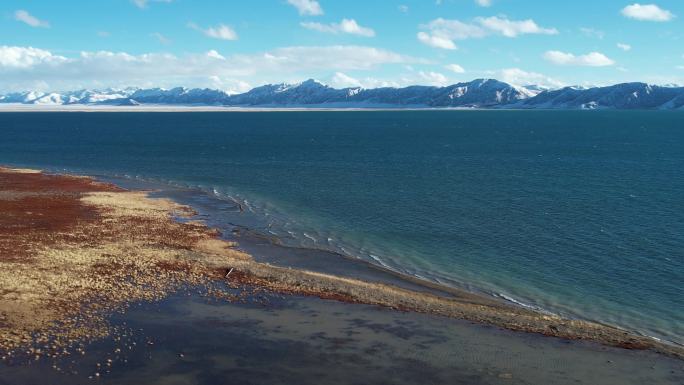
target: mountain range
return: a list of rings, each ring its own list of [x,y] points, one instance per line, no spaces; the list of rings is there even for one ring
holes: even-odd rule
[[[229,94],[221,90],[177,87],[170,89],[155,88],[149,89],[131,88],[121,89],[83,90],[60,93],[45,93],[33,91],[0,95],[0,103],[12,103],[42,105],[95,105],[118,106],[157,105],[255,107],[384,108],[456,108],[539,109],[641,109],[684,110],[684,87],[651,85],[644,83],[625,83],[603,87],[568,87],[557,89],[547,89],[536,86],[515,86],[493,79],[479,79],[443,87],[429,86],[412,86],[401,88],[386,87],[371,89],[364,89],[359,87],[336,89],[311,79],[297,84],[271,84],[258,87],[241,94]]]

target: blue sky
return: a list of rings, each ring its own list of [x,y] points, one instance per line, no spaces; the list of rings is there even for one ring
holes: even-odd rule
[[[177,86],[217,88],[236,93],[265,83],[298,82],[311,77],[336,87],[356,86],[369,87],[419,84],[444,85],[488,76],[519,85],[536,84],[552,87],[567,85],[602,85],[627,81],[642,81],[659,84],[684,83],[684,1],[672,0],[638,3],[620,0],[579,0],[569,1],[523,0],[258,0],[247,1],[173,0],[80,0],[64,1],[41,0],[3,0],[0,4],[0,91],[40,90],[55,91],[83,88]]]

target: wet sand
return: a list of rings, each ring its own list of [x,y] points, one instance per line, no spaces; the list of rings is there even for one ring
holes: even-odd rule
[[[124,310],[133,304],[160,301],[187,287],[204,287],[206,295],[227,302],[242,300],[230,290],[243,287],[275,293],[335,300],[339,302],[378,305],[382,307],[459,319],[508,329],[573,340],[583,340],[628,349],[648,350],[672,357],[683,357],[682,349],[606,326],[579,320],[569,320],[513,306],[491,298],[457,290],[416,290],[387,282],[367,282],[349,277],[276,266],[255,260],[250,255],[236,249],[236,244],[219,239],[217,232],[193,218],[193,210],[167,199],[151,198],[149,193],[125,190],[111,184],[99,183],[88,178],[37,173],[29,170],[0,169],[0,250],[0,349],[5,360],[12,359],[14,352],[27,356],[66,356],[77,353],[89,342],[104,340],[118,332],[111,321],[111,315]]]

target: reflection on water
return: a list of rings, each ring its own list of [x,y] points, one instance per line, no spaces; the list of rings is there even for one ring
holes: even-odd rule
[[[113,339],[86,348],[87,353],[81,357],[67,357],[55,362],[43,360],[12,366],[0,366],[0,385],[104,383],[109,384],[482,384],[679,384],[684,383],[684,363],[647,352],[630,351],[511,332],[431,316],[391,311],[363,305],[352,305],[318,299],[267,295],[250,298],[247,303],[230,303],[208,299],[195,295],[179,294],[161,303],[138,305],[113,320],[123,331]]]

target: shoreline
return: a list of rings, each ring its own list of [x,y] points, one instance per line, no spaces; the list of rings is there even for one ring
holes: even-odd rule
[[[255,218],[241,218],[244,213],[248,213],[253,217],[260,217],[259,213],[254,211],[252,202],[246,203],[247,197],[235,196],[223,193],[218,195],[215,189],[205,189],[196,186],[123,174],[89,174],[86,170],[85,174],[94,178],[134,189],[155,190],[155,196],[161,196],[191,207],[208,220],[221,216],[222,221],[214,221],[209,225],[225,232],[227,240],[238,242],[237,249],[253,256],[255,260],[280,267],[307,270],[341,277],[354,278],[364,281],[380,282],[415,291],[427,291],[437,295],[456,296],[465,293],[486,298],[500,303],[566,319],[590,322],[613,328],[680,348],[684,345],[660,335],[603,320],[599,317],[583,316],[566,307],[562,309],[540,306],[530,297],[520,299],[501,290],[488,289],[482,282],[452,280],[447,283],[429,274],[420,275],[409,270],[381,262],[377,257],[363,258],[369,254],[349,252],[348,245],[333,247],[305,245],[299,242],[285,242],[281,236],[269,231],[263,231],[262,222],[255,222]],[[250,208],[241,212],[239,216],[226,212],[216,212],[212,210],[210,200],[217,200],[222,207],[227,202],[239,209],[246,206]],[[302,263],[302,254],[306,254],[306,262]],[[58,172],[79,172],[68,170],[58,170]]]
[[[5,112],[305,112],[310,111],[317,112],[374,111],[485,111],[504,110],[513,111],[518,109],[495,109],[475,107],[431,107],[409,106],[405,107],[399,106],[370,106],[366,107],[358,106],[341,107],[329,106],[271,106],[222,106],[200,105],[157,105],[151,104],[147,105],[129,106],[87,105],[40,105],[18,104],[0,104],[0,113]]]
[[[12,103],[0,103],[0,113],[41,112],[146,112],[169,113],[198,112],[231,112],[235,113],[266,112],[357,112],[438,111],[506,111],[510,112],[555,111],[581,111],[592,112],[607,111],[675,113],[681,113],[683,110],[668,110],[647,108],[639,109],[595,108],[551,108],[537,107],[533,108],[507,107],[445,107],[386,105],[352,106],[299,105],[249,106],[199,105],[181,105],[143,104],[135,106],[93,105],[43,105]]]
[[[66,238],[55,244],[30,236],[29,241],[40,240],[41,257],[59,257],[56,261],[63,264],[71,263],[69,256],[89,254],[89,258],[81,273],[92,274],[92,279],[102,280],[81,296],[77,293],[70,299],[79,306],[103,293],[99,291],[111,284],[114,296],[105,297],[101,310],[123,309],[133,299],[151,300],[164,297],[177,285],[200,283],[220,282],[263,289],[278,293],[313,296],[345,302],[377,305],[388,308],[455,318],[516,331],[540,334],[572,340],[586,340],[623,348],[650,350],[683,359],[684,349],[608,326],[586,321],[565,319],[516,306],[481,295],[453,289],[453,298],[415,291],[383,283],[369,282],[310,271],[280,267],[255,261],[251,256],[236,249],[236,244],[220,240],[216,231],[193,219],[193,210],[167,199],[151,198],[149,192],[130,191],[111,184],[104,184],[87,177],[49,174],[0,168],[0,176],[5,182],[0,187],[0,202],[21,211],[27,207],[16,207],[16,202],[28,199],[35,205],[49,199],[53,204],[69,206],[69,215],[77,214],[77,218],[65,218],[64,211],[51,220],[59,226],[46,232],[84,233],[80,239]],[[143,285],[152,285],[154,289],[148,292],[135,285],[120,287],[117,278],[122,278],[121,266],[133,263],[131,256],[144,255],[149,259],[144,266],[134,266],[137,270],[133,278]],[[14,323],[7,314],[7,308],[21,314],[22,301],[7,302],[7,292],[0,295],[0,325]],[[46,322],[33,326],[38,329],[64,317],[72,317],[82,309],[72,306],[66,314],[45,314]],[[90,228],[81,228],[85,224],[100,231],[115,224],[118,233],[89,235]],[[2,260],[4,250],[0,247],[0,258],[7,276],[13,273],[7,267],[17,268],[13,262]],[[17,238],[8,238],[0,231],[0,246],[12,247]],[[160,234],[141,233],[141,224],[152,225]],[[150,277],[163,270],[163,279]],[[31,232],[34,224],[27,223],[24,230]],[[173,216],[183,217],[188,222],[177,222]],[[93,321],[102,322],[95,313]],[[17,346],[21,345],[22,338],[15,340]],[[110,264],[102,267],[102,258]],[[60,281],[70,277],[58,276]],[[130,229],[131,223],[139,226]],[[64,290],[58,286],[52,290]],[[129,290],[137,294],[131,297]],[[78,338],[72,335],[66,340]]]

